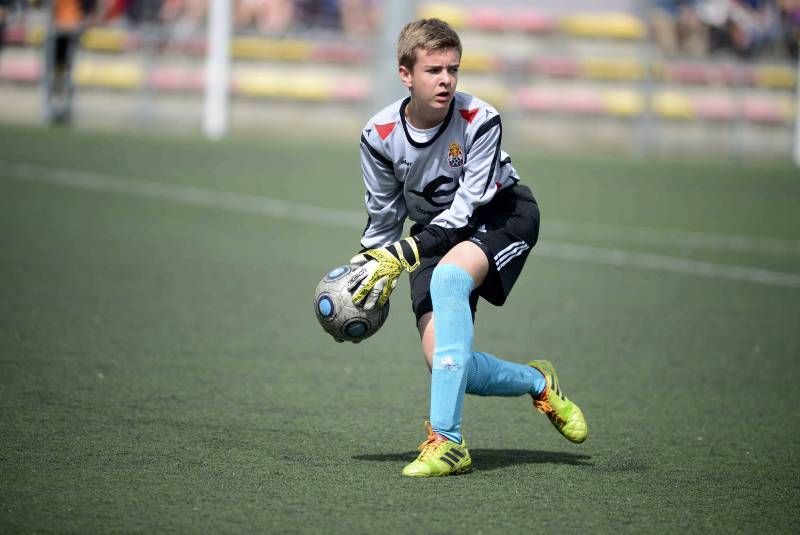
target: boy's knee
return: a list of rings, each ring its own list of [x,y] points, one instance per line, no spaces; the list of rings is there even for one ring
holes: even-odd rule
[[[431,297],[434,300],[444,297],[451,296],[468,297],[471,291],[473,281],[471,277],[464,269],[452,264],[440,264],[433,270],[430,287]]]

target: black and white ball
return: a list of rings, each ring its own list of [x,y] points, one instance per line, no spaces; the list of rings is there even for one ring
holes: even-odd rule
[[[357,343],[369,337],[378,331],[388,317],[389,307],[388,301],[382,308],[377,306],[371,310],[366,310],[353,304],[352,295],[346,287],[349,276],[356,267],[349,265],[342,265],[327,272],[317,286],[314,299],[314,305],[316,316],[325,331],[332,335],[336,341],[341,342],[346,340]]]

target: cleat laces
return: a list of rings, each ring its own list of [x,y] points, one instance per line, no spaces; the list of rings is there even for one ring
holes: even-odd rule
[[[547,398],[550,390],[546,388],[542,393],[539,399],[534,399],[533,402],[534,407],[541,413],[546,415],[551,421],[554,421],[563,426],[566,422],[559,416],[550,403]]]
[[[434,432],[429,421],[425,421],[425,425],[428,435],[424,441],[420,443],[417,449],[421,452],[418,458],[421,459],[431,453],[441,444],[446,442],[446,438]]]

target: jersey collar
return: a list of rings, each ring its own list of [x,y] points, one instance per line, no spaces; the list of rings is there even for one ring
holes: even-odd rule
[[[401,104],[399,113],[405,135],[409,144],[418,149],[427,147],[433,144],[447,128],[453,114],[456,99],[454,95],[446,116],[435,135],[429,140],[422,143],[415,141],[409,133],[405,116],[405,110],[410,101],[411,97],[410,96],[403,100]]]

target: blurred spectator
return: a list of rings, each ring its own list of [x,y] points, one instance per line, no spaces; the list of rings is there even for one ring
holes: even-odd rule
[[[750,57],[762,51],[767,50],[780,40],[780,23],[775,0],[738,0],[732,2],[731,19],[730,27],[735,51],[741,56]]]
[[[316,29],[341,31],[348,35],[359,37],[371,34],[376,30],[380,15],[381,0],[237,0],[235,15],[235,22],[237,30],[252,28],[265,33],[282,33],[292,29]]]
[[[125,14],[128,21],[132,26],[138,26],[144,23],[155,23],[160,21],[163,2],[163,0],[125,0]],[[193,1],[205,4],[209,0],[194,0]],[[193,0],[184,0],[188,4]]]
[[[653,35],[660,48],[667,54],[671,56],[683,54],[693,57],[703,57],[707,55],[708,49],[708,29],[698,16],[696,9],[699,0],[652,0],[649,15],[649,20]]]
[[[798,44],[800,41],[800,0],[779,0],[778,4],[781,28],[781,35],[784,48],[787,54],[794,59],[798,59]]]
[[[186,0],[163,0],[161,6],[160,17],[162,21],[167,24],[173,24],[180,18],[184,11]],[[126,2],[129,0],[115,0]]]
[[[160,13],[160,21],[168,27],[169,39],[176,41],[182,41],[202,32],[204,27],[208,11],[208,5],[210,0],[163,0]]]
[[[2,52],[4,41],[5,29],[11,6],[11,0],[0,0],[0,57],[2,56]]]
[[[113,21],[122,16],[126,13],[128,0],[101,0],[101,5],[100,9],[99,22],[105,24]]]
[[[5,39],[5,31],[8,24],[15,18],[19,18],[23,17],[27,4],[21,0],[0,0],[0,55],[1,57]]]
[[[45,73],[46,80],[47,106],[46,119],[48,123],[65,124],[71,122],[74,87],[72,79],[72,68],[82,32],[91,21],[97,6],[96,0],[53,0],[52,9],[53,31],[46,41],[47,51],[47,63]]]
[[[339,0],[340,16],[342,30],[346,35],[354,37],[364,37],[372,35],[378,30],[380,22],[382,4],[381,0]]]
[[[339,0],[295,0],[296,22],[302,27],[309,29],[328,29],[337,30],[341,29],[340,20]]]
[[[237,29],[253,28],[266,33],[283,33],[293,24],[295,17],[295,0],[237,0],[235,11],[235,25]]]
[[[779,14],[775,0],[706,0],[698,6],[698,16],[711,28],[710,43],[712,51],[730,51],[741,57],[750,58],[764,51],[769,51],[781,38],[781,27]]]

